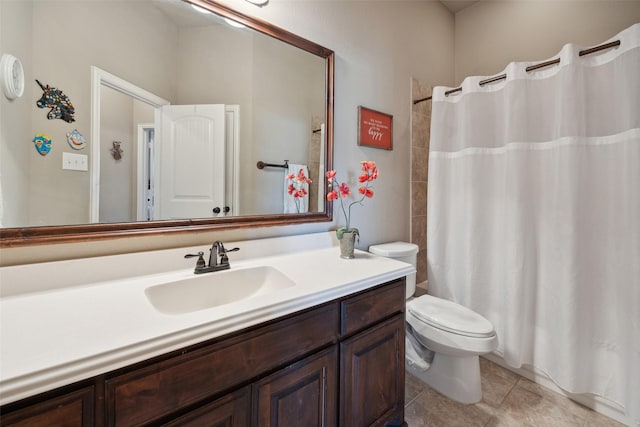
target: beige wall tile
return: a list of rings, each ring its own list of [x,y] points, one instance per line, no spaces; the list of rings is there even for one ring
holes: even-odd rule
[[[426,148],[421,148],[413,146],[412,149],[412,181],[427,181],[428,171],[428,152]]]
[[[426,97],[431,95],[432,87],[421,81],[412,77],[412,99],[415,100]]]
[[[420,251],[425,251],[426,249],[427,220],[427,216],[413,216],[412,219],[412,231],[411,242],[418,245]]]
[[[419,251],[417,261],[417,266],[416,283],[419,284],[427,280],[427,259],[426,250],[422,250],[424,251]]]
[[[428,122],[425,117],[426,116],[421,115],[414,111],[412,114],[412,146],[422,148],[427,148],[427,140],[429,136],[429,131],[430,131]]]
[[[427,259],[426,255],[427,221],[426,215],[427,203],[428,153],[430,133],[431,107],[431,101],[425,101],[413,105],[412,114],[412,141],[411,164],[412,194],[411,241],[420,247],[417,259],[417,269],[416,282],[421,283],[427,280]],[[414,100],[430,96],[432,92],[433,87],[413,78],[412,83],[412,95]]]
[[[416,182],[418,181],[412,183],[412,217],[419,216],[426,216],[427,192],[427,182]]]

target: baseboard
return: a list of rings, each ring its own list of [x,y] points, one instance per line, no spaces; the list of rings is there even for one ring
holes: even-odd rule
[[[508,365],[500,355],[492,353],[481,356],[487,359],[542,386],[550,390],[565,396],[574,401],[593,410],[628,426],[633,427],[631,420],[624,414],[624,408],[614,403],[597,396],[589,394],[575,394],[567,392],[559,387],[545,374],[528,365],[526,365],[521,368],[514,368]]]

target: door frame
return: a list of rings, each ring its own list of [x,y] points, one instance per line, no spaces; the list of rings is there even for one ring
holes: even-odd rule
[[[153,219],[153,215],[148,216],[148,209],[149,207],[148,198],[151,194],[151,208],[153,211],[153,205],[155,177],[154,171],[155,167],[153,151],[154,150],[153,141],[149,141],[147,137],[150,130],[155,131],[155,123],[141,123],[137,125],[137,154],[136,193],[137,221],[145,221]]]
[[[100,170],[100,132],[101,86],[108,87],[152,106],[156,110],[163,105],[169,105],[170,102],[127,81],[95,66],[91,66],[91,116],[90,125],[91,133],[90,149],[91,157],[90,180],[90,209],[89,207],[90,216],[89,223],[99,223]]]
[[[230,211],[225,215],[230,216],[238,216],[240,211],[239,182],[239,173],[240,167],[239,162],[240,152],[240,106],[236,104],[231,105],[225,105],[226,124],[225,129],[225,154],[226,158],[225,163],[225,204],[230,205]]]

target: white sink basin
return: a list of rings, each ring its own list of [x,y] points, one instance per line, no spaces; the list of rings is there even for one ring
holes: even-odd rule
[[[154,286],[145,289],[146,297],[156,310],[162,313],[173,315],[188,313],[223,305],[258,296],[267,294],[274,291],[294,286],[294,282],[278,270],[268,266],[234,269],[197,275],[191,278]]]

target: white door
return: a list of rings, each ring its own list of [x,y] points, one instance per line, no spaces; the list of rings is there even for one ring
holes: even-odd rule
[[[161,122],[155,129],[162,129],[161,133],[156,133],[156,219],[210,218],[224,215],[225,173],[225,105],[169,105],[162,107],[159,115]]]

